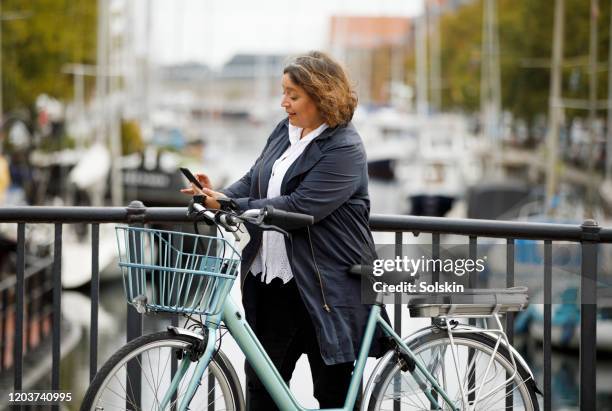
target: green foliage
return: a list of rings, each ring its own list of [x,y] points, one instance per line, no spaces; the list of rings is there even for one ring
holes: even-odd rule
[[[75,63],[95,64],[96,50],[96,22],[97,0],[2,0],[2,16],[14,16],[18,18],[2,21],[2,71],[3,105],[5,112],[18,108],[31,108],[39,94],[44,93],[59,99],[65,99],[72,96],[72,75],[63,73],[62,69],[68,64]]]
[[[46,138],[42,139],[39,148],[43,152],[53,152],[60,151],[66,149],[72,149],[76,148],[76,143],[75,139],[71,136],[64,134],[58,137],[48,136]]]
[[[122,153],[125,155],[143,151],[144,149],[144,144],[140,127],[138,122],[132,120],[128,120],[121,123],[121,133]]]
[[[552,55],[552,44],[554,0],[498,0],[498,13],[502,94],[502,108],[531,123],[538,115],[547,114],[550,83],[550,62]],[[481,43],[483,16],[483,0],[477,0],[441,17],[441,66],[443,81],[443,109],[458,109],[470,112],[480,110],[480,71],[482,55]],[[565,0],[564,60],[562,97],[588,99],[589,71],[588,65],[590,0]],[[600,64],[607,65],[610,21],[610,2],[600,0],[598,23],[598,56]],[[600,70],[598,77],[598,98],[607,98],[607,70]],[[568,111],[568,116],[580,115],[585,116],[586,112]]]
[[[479,0],[458,9],[456,13],[443,15],[440,22],[441,52],[441,71],[443,88],[442,103],[444,109],[459,108],[468,111],[477,110],[479,103],[481,36],[481,25],[482,7]]]
[[[373,50],[372,55],[372,66],[377,68],[372,71],[371,86],[371,93],[370,98],[373,103],[382,103],[389,100],[389,83],[391,80],[391,73],[392,55],[393,51],[390,46],[384,46]]]

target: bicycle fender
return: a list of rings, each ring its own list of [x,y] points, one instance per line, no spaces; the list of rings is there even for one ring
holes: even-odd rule
[[[530,368],[527,363],[518,351],[512,345],[508,345],[505,340],[502,339],[500,343],[507,349],[508,349],[515,358],[518,364],[519,364],[526,370],[527,370],[532,380],[535,382],[534,376]],[[492,339],[494,343],[497,339],[496,333],[490,332],[481,328],[476,327],[465,324],[460,324],[461,328],[465,330],[477,332],[483,334]]]
[[[191,337],[199,339],[201,341],[205,341],[205,336],[201,334],[182,328],[180,328],[172,326],[168,326],[167,329],[169,332],[175,335],[182,335]]]

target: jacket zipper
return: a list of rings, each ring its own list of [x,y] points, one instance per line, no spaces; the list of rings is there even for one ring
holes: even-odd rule
[[[322,279],[318,265],[315,257],[312,243],[311,238],[310,229],[307,225],[307,230],[309,243],[312,257],[315,267],[319,282],[319,284],[323,301],[323,307],[328,313],[332,311],[326,301],[323,285]]]
[[[328,313],[331,312],[330,308],[326,303],[322,285],[321,280],[319,283],[321,288],[321,292],[324,304],[323,307]],[[315,326],[317,342],[318,340],[319,351],[321,355],[321,358],[326,358],[321,348],[320,339],[320,334]],[[314,253],[311,241],[310,240],[310,234],[309,227],[307,227],[310,246],[311,248],[311,253],[313,260],[318,273],[318,267],[316,261],[314,257]],[[290,265],[293,260],[293,241],[290,235],[289,240],[291,244],[291,250]],[[302,296],[302,300],[304,301],[301,291],[299,294]],[[319,279],[321,278],[319,272]],[[302,303],[305,305],[305,302]],[[312,321],[312,315],[311,318]]]

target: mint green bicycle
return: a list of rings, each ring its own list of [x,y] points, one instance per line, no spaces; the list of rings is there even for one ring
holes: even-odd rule
[[[81,410],[129,409],[134,410],[245,410],[242,388],[233,366],[220,349],[222,336],[229,331],[280,410],[306,410],[299,405],[244,318],[239,307],[228,294],[239,269],[241,250],[248,236],[240,227],[245,222],[282,232],[312,224],[312,217],[268,208],[237,213],[225,206],[221,211],[206,210],[196,204],[191,209],[194,216],[209,220],[225,232],[225,236],[215,237],[133,227],[117,227],[120,260],[127,299],[140,313],[172,312],[187,316],[187,328],[169,327],[167,331],[142,336],[126,344],[105,363],[93,380],[82,403]],[[411,316],[435,318],[434,324],[402,339],[381,316],[382,299],[372,306],[362,343],[342,411],[352,410],[360,394],[363,410],[493,410],[500,409],[539,410],[534,377],[526,363],[509,343],[498,318],[503,313],[522,310],[527,304],[526,289],[514,289],[475,291],[469,295],[439,296],[439,301],[413,301],[410,306]],[[381,327],[390,340],[390,349],[378,362],[363,392],[360,388],[366,361],[376,327]],[[459,323],[456,317],[487,318],[494,320],[495,328],[483,329]],[[357,266],[350,270],[354,273],[365,271]]]

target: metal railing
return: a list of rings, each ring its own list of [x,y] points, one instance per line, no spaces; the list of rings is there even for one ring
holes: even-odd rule
[[[432,256],[440,256],[440,235],[453,234],[469,237],[469,258],[476,258],[479,237],[506,238],[507,257],[506,286],[514,286],[515,257],[514,246],[516,240],[527,239],[542,241],[544,245],[544,376],[543,380],[544,410],[551,410],[551,329],[552,277],[551,265],[553,241],[580,243],[582,256],[580,301],[597,301],[597,243],[612,243],[612,228],[600,228],[594,220],[587,220],[581,225],[518,222],[387,215],[371,215],[370,222],[371,231],[395,233],[396,251],[400,253],[405,233],[432,233]],[[90,379],[97,371],[99,286],[98,252],[99,248],[99,225],[106,223],[121,223],[141,225],[151,223],[184,223],[192,221],[186,216],[185,208],[147,208],[136,200],[127,207],[14,207],[0,208],[0,222],[17,223],[17,266],[14,284],[14,302],[15,330],[13,348],[13,360],[14,390],[21,390],[23,377],[24,285],[26,280],[25,259],[25,224],[54,224],[55,229],[53,253],[52,376],[50,389],[58,390],[60,386],[60,335],[62,230],[63,224],[80,223],[92,224],[91,296],[91,325],[89,338],[90,360]],[[596,330],[597,304],[581,304],[580,353],[580,393],[579,404],[581,410],[596,410]],[[142,333],[142,319],[133,308],[129,306],[127,318],[127,339],[131,340]],[[394,327],[400,331],[402,324],[401,305],[395,305]],[[513,315],[507,315],[506,324],[509,340],[513,342]]]
[[[52,301],[53,287],[49,267],[52,262],[51,258],[36,258],[33,264],[29,264],[25,267],[23,280],[25,289],[29,290],[28,297],[24,302],[24,317],[28,327],[22,328],[26,352],[32,352],[49,336],[52,322],[52,312],[49,305]],[[3,273],[4,277],[0,281],[0,373],[12,369],[14,360],[12,347],[15,339],[17,325],[16,316],[16,276]],[[7,263],[6,269],[10,268]]]

